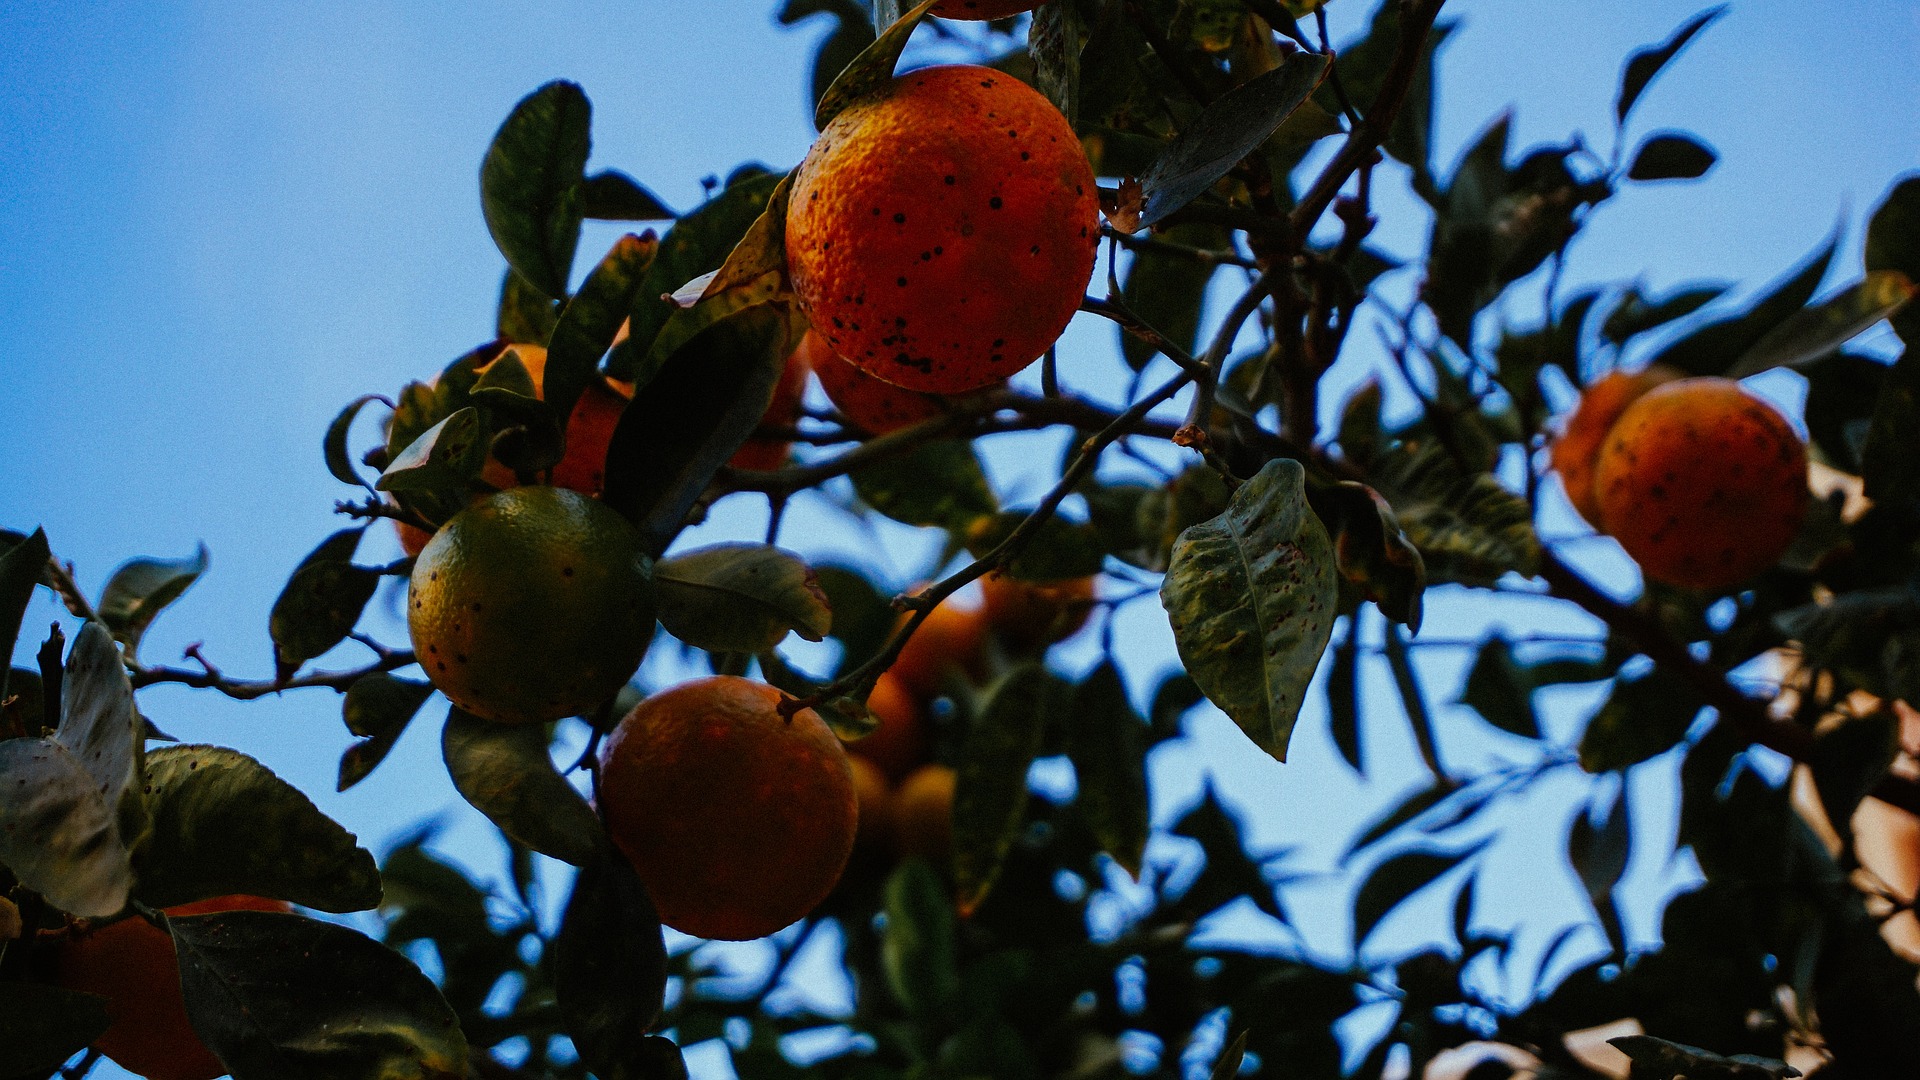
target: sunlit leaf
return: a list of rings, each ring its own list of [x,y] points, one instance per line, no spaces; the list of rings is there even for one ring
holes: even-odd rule
[[[548,82],[518,103],[496,133],[480,171],[482,206],[489,230],[502,254],[527,283],[554,299],[565,298],[582,215],[584,167],[590,151],[591,103],[575,82]]]
[[[823,130],[846,108],[889,84],[898,60],[914,30],[939,0],[924,0],[878,33],[877,39],[850,62],[821,97],[814,114],[816,128]],[[876,8],[876,15],[883,14]]]
[[[757,653],[774,647],[791,631],[810,641],[820,641],[832,628],[833,614],[812,570],[797,555],[769,545],[734,542],[706,546],[658,562],[653,575],[661,625],[681,640],[710,651]]]
[[[209,567],[209,551],[202,542],[192,558],[173,560],[146,558],[130,560],[117,568],[107,582],[95,607],[98,617],[126,648],[129,655],[133,655],[145,630],[160,611],[180,597]]]

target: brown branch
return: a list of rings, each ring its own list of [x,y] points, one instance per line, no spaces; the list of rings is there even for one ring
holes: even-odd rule
[[[129,665],[129,675],[135,689],[161,684],[173,684],[202,689],[212,689],[236,700],[252,700],[289,690],[325,687],[342,693],[361,678],[398,669],[416,663],[412,651],[381,648],[375,662],[356,669],[337,671],[317,671],[285,680],[234,680],[196,655],[202,670],[162,666]]]
[[[1130,250],[1163,254],[1214,267],[1225,265],[1258,270],[1258,263],[1231,251],[1219,251],[1170,241],[1153,236],[1138,236],[1120,232],[1107,225],[1102,225],[1102,236],[1113,241]]]

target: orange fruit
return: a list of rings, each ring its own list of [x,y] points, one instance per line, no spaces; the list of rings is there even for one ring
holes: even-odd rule
[[[104,996],[111,1026],[92,1045],[115,1063],[150,1080],[212,1080],[229,1071],[203,1044],[188,1021],[174,945],[169,935],[139,917],[130,917],[93,930],[78,931],[61,943],[56,956],[56,983],[65,988]],[[164,909],[168,916],[186,916],[237,910],[288,912],[286,902],[235,894]]]
[[[1002,19],[1033,10],[1039,6],[1040,0],[945,0],[932,8],[931,14],[945,19],[982,21]]]
[[[880,721],[876,729],[848,746],[850,754],[876,765],[890,781],[897,781],[927,760],[928,754],[928,736],[922,703],[892,672],[882,672],[867,700],[868,710]]]
[[[909,694],[923,702],[942,695],[953,679],[979,682],[986,674],[986,637],[988,628],[984,608],[959,606],[951,597],[932,610],[909,639],[888,671]]]
[[[1063,116],[1038,92],[1004,73],[977,66],[943,66],[907,73],[842,111],[821,134],[795,174],[784,237],[793,286],[813,325],[843,358],[884,381],[917,391],[951,394],[986,386],[1025,368],[1056,341],[1079,306],[1092,271],[1098,238],[1098,201],[1091,167]]]
[[[788,720],[776,711],[784,695],[772,686],[735,676],[714,676],[685,683],[644,699],[620,723],[603,746],[599,798],[610,837],[638,872],[666,926],[710,939],[745,940],[772,934],[807,914],[834,888],[852,850],[859,821],[853,770],[837,737],[813,710],[801,710]]]
[[[1037,652],[1078,632],[1088,621],[1094,606],[1094,578],[1086,577],[1050,582],[1023,581],[1001,573],[993,573],[982,579],[986,619],[1004,643],[1018,651]]]
[[[1736,586],[1777,561],[1798,533],[1808,497],[1806,448],[1788,421],[1770,404],[1726,378],[1689,378],[1653,388],[1632,403],[1613,425],[1601,447],[1595,475],[1598,510],[1605,527],[1652,580],[1691,589],[1718,590]]]
[[[943,869],[949,865],[952,847],[952,817],[956,778],[956,770],[943,764],[931,763],[918,769],[902,783],[894,797],[894,829],[895,847],[900,857],[921,856]]]
[[[812,368],[805,337],[789,356],[774,389],[771,401],[761,420],[762,428],[791,428],[800,418],[807,377]],[[745,470],[766,471],[780,468],[787,462],[791,441],[782,435],[757,433],[744,442],[727,463],[731,467]]]
[[[1594,473],[1597,456],[1608,431],[1630,404],[1653,387],[1681,378],[1681,372],[1658,364],[1638,372],[1611,371],[1587,386],[1550,450],[1551,466],[1559,473],[1566,494],[1578,513],[1590,524],[1602,528],[1594,484]]]
[[[876,764],[858,755],[849,755],[849,763],[858,812],[855,846],[857,851],[872,851],[887,847],[892,828],[892,789],[888,778]]]
[[[544,722],[580,713],[613,696],[636,670],[650,643],[654,628],[649,566],[636,533],[616,511],[575,491],[535,484],[496,492],[458,513],[439,530],[416,559],[409,585],[408,624],[414,651],[432,683],[461,709],[493,721],[516,723]]]
[[[882,435],[948,413],[944,397],[905,389],[879,379],[838,355],[824,337],[811,329],[804,342],[813,356],[813,368],[827,397],[849,423],[870,435]]]

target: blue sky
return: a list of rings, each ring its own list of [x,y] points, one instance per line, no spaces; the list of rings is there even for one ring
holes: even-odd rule
[[[594,165],[624,168],[682,209],[701,199],[700,179],[748,160],[789,167],[812,138],[804,85],[825,20],[782,29],[768,5],[730,0],[562,3],[135,4],[12,0],[0,15],[0,291],[0,320],[11,345],[0,447],[0,526],[41,526],[91,590],[130,555],[184,556],[204,539],[214,568],[149,634],[146,656],[169,660],[191,641],[236,675],[270,671],[265,614],[290,568],[339,522],[330,506],[346,493],[321,467],[319,436],[340,405],[364,392],[392,392],[487,337],[502,265],[479,216],[476,170],[490,135],[516,99],[551,77],[579,80],[596,103]],[[1702,182],[1640,186],[1603,211],[1572,248],[1567,281],[1644,279],[1658,288],[1701,277],[1757,285],[1787,269],[1843,219],[1848,240],[1831,285],[1857,272],[1860,223],[1895,175],[1920,166],[1920,6],[1896,0],[1801,4],[1739,0],[1644,97],[1628,137],[1675,126],[1697,132],[1723,156]],[[1698,8],[1692,0],[1629,5],[1455,0],[1446,11],[1463,25],[1443,53],[1435,157],[1441,171],[1500,109],[1516,105],[1515,148],[1583,132],[1603,152],[1611,146],[1613,88],[1625,54],[1662,38]],[[439,767],[433,725],[418,722],[380,773],[344,796],[332,794],[335,760],[349,740],[325,691],[239,707],[207,694],[160,689],[143,699],[147,712],[181,738],[230,744],[260,757],[378,849],[428,814],[452,824],[446,845],[493,874],[495,858]],[[1162,820],[1211,768],[1231,801],[1251,809],[1257,844],[1333,848],[1390,790],[1356,783],[1327,749],[1319,708],[1310,707],[1290,766],[1261,757],[1218,714],[1195,713],[1191,740],[1161,752]],[[1472,638],[1490,624],[1581,626],[1537,603],[1495,607],[1434,595],[1426,634]],[[1117,394],[1111,329],[1083,315],[1069,336],[1067,381],[1099,396]],[[1143,684],[1172,658],[1163,616],[1148,602],[1122,619],[1120,639]],[[797,518],[785,542],[810,554],[865,550],[864,536],[816,511]],[[1426,219],[1388,182],[1377,243],[1403,256],[1419,252]],[[1054,437],[1025,437],[991,459],[996,475],[1033,499],[1043,483],[1025,463]],[[926,540],[881,528],[897,584],[923,568]],[[757,528],[760,511],[736,498],[706,534]],[[1589,567],[1630,588],[1604,541],[1574,549]],[[1430,651],[1435,698],[1457,686],[1457,655]],[[1338,40],[1364,22],[1361,0],[1336,0],[1329,8]],[[1384,770],[1411,759],[1391,731],[1376,740]],[[585,266],[616,234],[596,227],[582,246]],[[1572,699],[1551,724],[1564,738],[1578,727]],[[1860,344],[1885,353],[1892,339],[1883,327]],[[1070,665],[1091,660],[1085,643],[1064,651]],[[29,613],[29,632],[52,617],[50,605]],[[1635,867],[1656,892],[1665,870]],[[1791,379],[1769,388],[1791,403]]]

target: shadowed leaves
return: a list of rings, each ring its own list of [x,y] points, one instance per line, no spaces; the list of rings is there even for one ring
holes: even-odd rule
[[[793,632],[810,641],[821,641],[832,628],[833,614],[812,570],[798,556],[770,545],[732,542],[707,546],[658,562],[653,578],[661,625],[681,640],[709,651],[756,653],[772,648]]]
[[[586,865],[597,856],[601,832],[598,820],[584,798],[558,773],[551,760],[543,724],[506,725],[479,719],[456,708],[451,709],[442,736],[443,757],[456,788],[466,800],[514,840],[535,851],[575,865]]]

